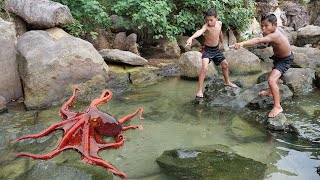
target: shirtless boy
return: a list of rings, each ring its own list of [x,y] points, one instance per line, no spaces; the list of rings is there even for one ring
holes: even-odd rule
[[[283,29],[277,26],[277,17],[273,14],[269,14],[269,15],[261,17],[261,26],[264,36],[260,38],[254,38],[243,42],[237,43],[231,46],[237,49],[244,46],[251,46],[260,43],[269,43],[273,48],[274,55],[272,57],[274,66],[273,69],[269,75],[268,78],[269,89],[265,91],[262,91],[258,94],[268,96],[273,96],[274,105],[271,111],[267,116],[272,118],[276,116],[283,111],[280,102],[280,94],[278,84],[280,77],[290,68],[293,63],[294,56],[292,55],[290,44],[287,38]]]
[[[198,84],[198,88],[196,94],[196,98],[202,98],[203,94],[202,90],[205,77],[208,70],[208,65],[212,60],[215,64],[217,66],[221,64],[224,78],[224,85],[232,87],[238,87],[229,81],[228,70],[228,64],[224,56],[219,48],[219,38],[220,40],[220,47],[223,47],[223,39],[221,30],[222,28],[222,22],[218,21],[216,9],[209,9],[206,15],[206,19],[207,23],[202,26],[202,28],[195,33],[187,40],[186,45],[191,45],[193,39],[199,37],[204,33],[204,44],[202,52],[202,67],[199,76]]]

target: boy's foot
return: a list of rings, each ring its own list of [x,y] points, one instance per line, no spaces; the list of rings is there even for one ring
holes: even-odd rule
[[[281,106],[279,107],[273,107],[273,108],[269,114],[268,116],[269,118],[273,118],[277,116],[279,113],[283,112],[283,110]]]
[[[224,83],[225,86],[228,86],[233,88],[237,88],[238,86],[237,85],[230,82],[228,83]]]
[[[264,96],[273,96],[270,90],[265,90],[267,91],[263,91],[259,92],[259,95]]]

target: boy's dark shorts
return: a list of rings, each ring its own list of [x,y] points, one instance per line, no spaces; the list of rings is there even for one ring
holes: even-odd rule
[[[292,54],[287,57],[280,58],[273,56],[269,58],[273,59],[273,63],[274,65],[273,69],[276,69],[280,71],[282,76],[290,67],[291,67],[293,63],[294,57],[293,53],[290,53]]]
[[[225,58],[221,51],[220,52],[219,45],[218,45],[214,47],[208,46],[203,46],[202,49],[202,58],[208,58],[209,60],[209,64],[211,60],[212,61],[213,61],[216,66],[220,65],[220,64]]]

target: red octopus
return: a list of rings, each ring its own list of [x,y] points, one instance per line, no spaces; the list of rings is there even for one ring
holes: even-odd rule
[[[113,148],[118,148],[124,144],[125,136],[120,132],[130,129],[143,129],[142,125],[121,126],[127,121],[134,117],[140,110],[140,119],[144,119],[142,117],[143,108],[138,108],[134,113],[117,120],[109,114],[101,111],[96,107],[100,104],[108,102],[112,97],[112,91],[107,90],[102,93],[101,97],[92,101],[88,109],[84,112],[73,112],[69,110],[76,98],[76,93],[81,91],[78,88],[74,89],[72,97],[61,107],[59,114],[64,120],[63,121],[52,125],[39,134],[33,134],[20,137],[15,141],[19,141],[28,138],[37,138],[45,136],[58,129],[64,129],[64,135],[57,148],[50,153],[42,155],[31,154],[27,153],[18,153],[17,156],[25,156],[43,160],[50,159],[59,154],[64,150],[69,149],[77,149],[82,155],[82,160],[86,163],[103,166],[104,167],[116,175],[122,178],[126,178],[126,174],[120,171],[110,164],[108,163],[98,156],[98,151],[102,149]],[[115,142],[106,142],[102,140],[103,136],[115,137]]]

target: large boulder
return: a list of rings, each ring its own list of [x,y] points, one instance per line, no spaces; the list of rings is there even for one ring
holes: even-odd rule
[[[0,18],[0,45],[1,43],[0,54],[0,95],[5,98],[5,101],[8,102],[13,99],[17,99],[23,96],[21,81],[19,76],[17,60],[16,59],[17,51],[15,46],[17,41],[15,28],[13,23],[7,22]]]
[[[117,63],[122,63],[132,65],[136,65],[138,66],[147,64],[148,62],[146,59],[138,55],[128,51],[124,51],[117,49],[104,49],[100,51],[99,52],[103,58],[106,62]]]
[[[293,2],[286,1],[282,7],[281,8],[285,13],[287,20],[287,22],[283,25],[294,28],[294,30],[298,30],[298,29],[307,25],[309,25],[309,18],[308,13],[306,9],[303,5],[297,4]]]
[[[282,78],[285,84],[295,93],[300,94],[304,94],[314,90],[315,74],[315,70],[308,68],[290,68],[283,76]]]
[[[29,24],[35,27],[40,28],[48,28],[56,26],[60,26],[64,25],[73,21],[73,18],[68,7],[59,3],[47,0],[36,0],[38,1],[30,0],[5,0],[5,7],[8,11],[18,15],[22,18]]]
[[[250,51],[258,57],[259,57],[259,59],[265,62],[271,62],[273,61],[270,57],[274,55],[273,50],[273,48],[271,47],[265,47],[267,48],[258,49],[260,48],[255,48],[251,50]]]
[[[22,35],[18,42],[17,47],[18,51],[20,52],[19,69],[24,87],[25,101],[27,108],[32,109],[45,108],[51,105],[55,101],[60,101],[64,96],[68,96],[71,94],[66,92],[67,87],[76,84],[82,83],[90,80],[95,76],[100,75],[105,78],[107,77],[108,67],[101,56],[90,43],[81,39],[70,36],[66,36],[55,40],[45,31],[30,31]],[[99,87],[103,89],[105,87]]]
[[[228,51],[224,52],[225,57],[227,61],[229,64],[229,72],[232,74],[254,74],[258,73],[262,71],[262,68],[260,64],[260,59],[255,55],[246,49],[245,48],[241,48],[238,50],[232,49]]]
[[[303,46],[307,44],[311,44],[315,47],[320,46],[320,27],[318,26],[308,25],[308,26],[301,28],[298,30],[297,41],[297,43],[296,41],[297,46]]]
[[[222,145],[212,145],[210,146],[205,146],[193,148],[181,148],[172,150],[164,151],[162,155],[155,160],[158,164],[166,174],[177,177],[179,179],[237,179],[240,177],[243,179],[264,179],[264,174],[267,168],[267,165],[252,159],[246,158],[237,154],[230,148],[226,146]]]
[[[291,46],[293,54],[294,53],[302,53],[308,56],[308,58],[313,59],[317,61],[320,61],[320,49],[316,48],[308,47],[301,47]]]
[[[197,79],[199,76],[200,71],[202,67],[202,55],[200,52],[196,51],[188,51],[190,52],[183,53],[180,58],[179,63],[179,64],[181,71],[180,73],[182,77],[193,79]],[[210,63],[208,68],[208,72],[207,73],[206,78],[208,78],[216,74],[217,74],[217,72],[213,63]]]

